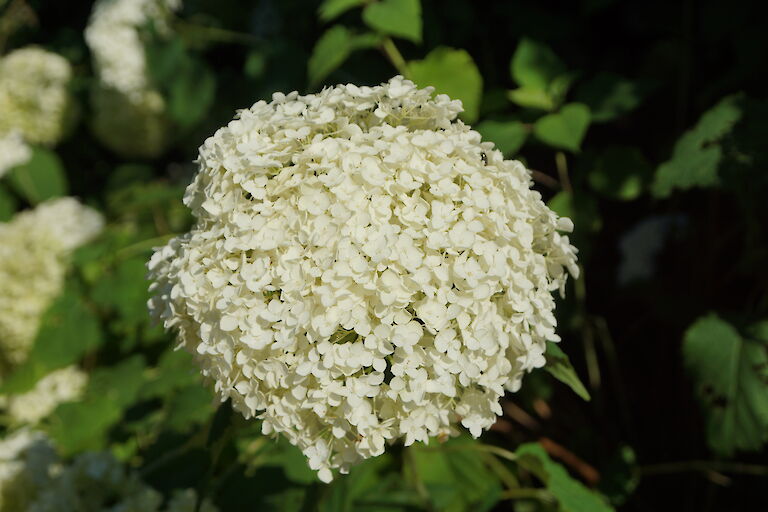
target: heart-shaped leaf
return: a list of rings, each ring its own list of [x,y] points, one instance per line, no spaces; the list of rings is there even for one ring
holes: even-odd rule
[[[539,140],[553,147],[578,152],[582,141],[590,122],[590,112],[588,106],[578,103],[572,103],[564,106],[559,112],[543,116],[534,125],[534,133]]]
[[[370,27],[382,33],[410,40],[417,43],[421,41],[422,33],[421,6],[419,0],[385,0],[378,2],[370,3],[363,11],[363,20]]]

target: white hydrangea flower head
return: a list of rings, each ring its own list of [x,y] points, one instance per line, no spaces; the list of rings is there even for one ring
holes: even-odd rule
[[[0,328],[0,377],[9,368],[23,361],[32,345],[38,329],[41,316],[61,290],[71,252],[96,236],[103,228],[103,217],[96,211],[83,205],[72,197],[54,199],[43,203],[34,209],[17,214],[10,222],[0,224]]]
[[[72,123],[74,110],[72,96],[68,88],[72,75],[71,67],[66,58],[38,47],[26,47],[10,52],[0,60],[0,135],[4,136],[14,132],[19,132],[27,142],[35,144],[53,145],[62,138]]]
[[[4,135],[0,135],[0,179],[9,171],[15,167],[23,164],[29,161],[32,155],[30,147],[24,141],[20,132],[16,130]]]
[[[54,371],[39,380],[31,390],[17,395],[6,396],[3,401],[6,412],[13,423],[32,425],[36,424],[53,412],[59,404],[78,400],[84,392],[88,378],[87,374],[75,366],[68,366]]]
[[[558,341],[552,291],[563,291],[568,272],[577,276],[576,250],[560,232],[572,229],[572,223],[549,210],[532,186],[530,172],[518,161],[504,161],[502,154],[457,118],[462,104],[397,76],[379,87],[343,85],[308,95],[274,93],[271,103],[259,101],[209,138],[199,150],[199,171],[183,198],[197,219],[192,231],[157,249],[148,266],[153,280],[150,310],[169,328],[178,329],[180,345],[194,355],[222,400],[229,398],[242,415],[263,419],[263,433],[280,432],[303,451],[322,480],[330,481],[334,467],[343,473],[360,460],[382,454],[386,444],[402,438],[406,444],[456,433],[460,423],[476,438],[501,414],[499,400],[506,390],[517,391],[524,373],[543,365],[546,340]]]
[[[11,512],[26,511],[37,493],[50,482],[49,468],[56,462],[56,455],[54,449],[42,433],[21,428],[4,439],[0,439],[0,512]]]
[[[94,63],[100,82],[91,95],[91,102],[94,113],[92,127],[95,135],[106,147],[125,157],[151,158],[160,154],[167,144],[170,134],[170,125],[165,112],[165,103],[160,93],[154,88],[150,81],[141,30],[147,23],[151,23],[162,32],[168,31],[167,21],[170,14],[181,7],[181,0],[97,0],[84,36],[94,58]]]

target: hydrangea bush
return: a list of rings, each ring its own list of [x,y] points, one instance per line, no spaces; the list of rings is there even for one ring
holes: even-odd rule
[[[332,480],[331,467],[346,473],[355,462],[383,453],[386,443],[402,438],[406,444],[456,434],[456,423],[465,426],[475,438],[495,422],[505,390],[517,391],[525,372],[544,365],[545,341],[556,341],[553,290],[563,292],[568,271],[577,276],[576,251],[562,231],[571,231],[572,223],[549,210],[532,186],[530,174],[520,162],[510,161],[457,118],[462,103],[398,77],[378,87],[338,86],[309,95],[275,93],[271,103],[259,101],[207,140],[200,149],[199,171],[183,198],[197,220],[191,231],[157,250],[149,265],[154,284],[150,309],[168,328],[178,329],[181,346],[193,353],[221,399],[230,398],[242,415],[263,419],[263,433],[279,432],[300,448],[324,481]]]

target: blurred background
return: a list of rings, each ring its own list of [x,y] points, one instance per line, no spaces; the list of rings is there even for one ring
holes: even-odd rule
[[[362,0],[113,0],[85,1],[0,0],[0,439],[0,511],[37,510],[118,510],[463,510],[565,511],[758,510],[768,507],[764,490],[768,477],[768,213],[768,102],[768,37],[756,1],[576,1]],[[546,353],[551,367],[528,375],[520,392],[506,397],[503,416],[479,441],[463,437],[429,447],[395,447],[328,485],[320,483],[296,448],[260,434],[258,421],[245,422],[214,402],[187,355],[173,350],[173,337],[148,321],[145,265],[152,248],[187,230],[192,219],[180,199],[194,172],[198,146],[237,112],[276,91],[310,93],[335,83],[379,84],[397,73],[464,102],[462,118],[511,158],[525,161],[550,208],[573,219],[583,278],[570,283],[558,310],[562,343]],[[40,485],[40,452],[68,478]]]

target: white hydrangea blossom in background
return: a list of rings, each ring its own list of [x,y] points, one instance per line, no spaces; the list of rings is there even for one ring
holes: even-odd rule
[[[193,489],[177,490],[164,508],[161,494],[140,480],[138,474],[126,467],[107,452],[87,452],[78,456],[70,463],[66,463],[58,458],[50,441],[42,433],[26,430],[18,430],[0,442],[0,512],[78,512],[89,511],[112,512],[196,512],[197,495]],[[208,501],[203,501],[200,510],[204,512],[216,512],[216,508]]]
[[[17,166],[25,163],[29,161],[31,157],[31,149],[24,141],[19,131],[14,131],[0,136],[0,178],[2,178],[8,171]]]
[[[147,74],[145,53],[139,30],[150,20],[162,24],[167,12],[177,10],[181,4],[181,0],[98,0],[94,5],[90,21],[85,33],[85,39],[93,55],[97,74],[105,86],[139,99],[149,87]]]
[[[14,423],[32,425],[37,423],[50,414],[59,404],[76,400],[81,397],[88,379],[88,375],[76,366],[69,366],[52,372],[37,382],[32,389],[24,393],[0,398],[8,415]]]
[[[556,341],[553,291],[563,291],[568,272],[577,276],[576,251],[562,231],[572,230],[572,223],[549,210],[532,186],[530,174],[520,162],[504,160],[502,154],[457,118],[462,104],[397,77],[378,87],[342,85],[309,96],[275,93],[271,103],[260,101],[217,132],[200,147],[199,172],[183,198],[197,219],[193,230],[156,250],[148,266],[153,280],[150,310],[169,328],[177,329],[181,346],[194,354],[222,401],[228,398],[242,415],[263,419],[263,433],[280,432],[303,451],[322,480],[330,481],[333,467],[345,472],[359,460],[382,454],[386,443],[402,438],[406,445],[435,436],[453,435],[460,423],[476,437],[495,422],[505,390],[517,391],[526,372],[543,365],[546,340]]]
[[[43,434],[25,429],[21,429],[0,440],[0,512],[11,512],[26,511],[39,490],[46,486],[50,481],[49,469],[56,461],[55,451]]]
[[[151,21],[159,30],[167,30],[166,22],[169,13],[180,8],[181,0],[98,0],[94,5],[90,21],[85,33],[85,38],[93,56],[96,72],[100,82],[91,95],[91,101],[95,115],[93,126],[94,133],[105,146],[123,156],[154,157],[163,150],[168,139],[170,128],[165,111],[165,103],[159,92],[153,88],[148,75],[145,51],[140,32],[144,25]]]
[[[73,108],[72,97],[68,89],[72,74],[70,63],[62,56],[37,47],[25,47],[11,52],[0,59],[0,139],[14,133],[19,133],[27,143],[53,145],[61,139],[71,124],[73,117]],[[3,156],[3,160],[9,157]]]
[[[103,217],[96,211],[83,205],[72,197],[51,200],[41,204],[34,209],[17,214],[10,222],[0,224],[0,318],[0,376],[10,367],[23,361],[35,338],[41,316],[61,289],[66,271],[69,256],[73,250],[94,238],[103,228]]]

